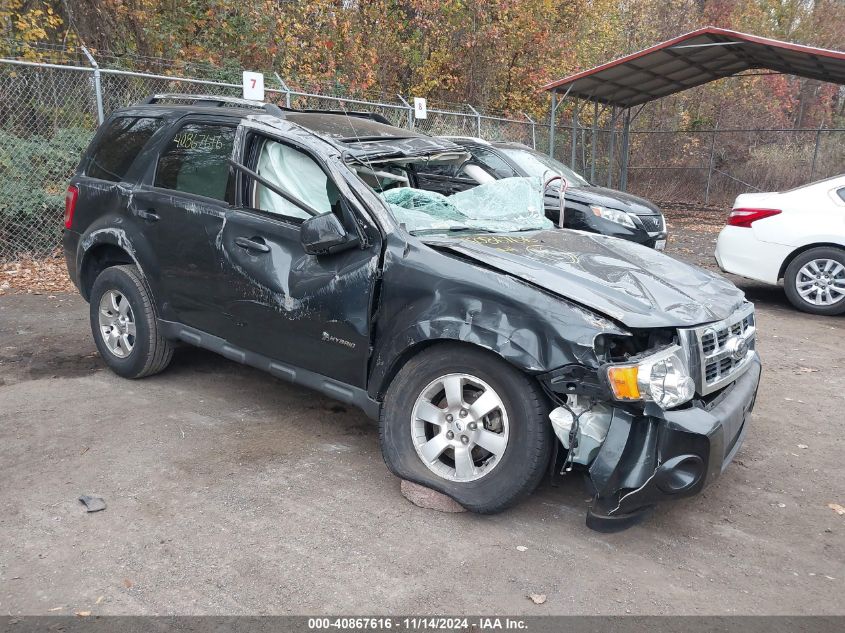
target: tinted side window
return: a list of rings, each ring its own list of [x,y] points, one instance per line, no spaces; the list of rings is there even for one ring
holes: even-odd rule
[[[507,162],[494,152],[486,149],[476,148],[472,148],[471,152],[474,159],[494,175],[499,178],[513,177],[517,175],[515,171],[509,166]]]
[[[223,201],[230,201],[231,182],[228,160],[232,154],[236,128],[217,124],[187,124],[180,129],[162,152],[158,162],[154,186],[208,197]]]
[[[95,178],[117,182],[123,180],[137,156],[150,138],[163,124],[162,120],[154,118],[120,117],[111,121],[95,147],[85,170],[85,175]]]
[[[844,187],[837,190],[837,193],[842,200],[845,201],[845,187]]]

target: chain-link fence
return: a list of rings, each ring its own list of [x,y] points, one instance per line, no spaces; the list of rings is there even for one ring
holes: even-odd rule
[[[114,110],[140,101],[154,93],[214,94],[240,97],[242,90],[241,84],[113,69],[1,59],[0,64],[0,239],[0,262],[25,255],[42,256],[55,252],[59,244],[67,183],[102,117]],[[466,112],[428,109],[428,119],[415,119],[412,106],[406,102],[387,103],[289,90],[281,78],[276,78],[279,86],[265,89],[267,100],[290,107],[324,110],[358,110],[379,113],[397,126],[431,134],[481,136],[494,140],[511,140],[535,145],[538,125],[526,117],[520,120],[477,113],[468,106]]]
[[[845,173],[845,127],[751,129],[747,128],[724,128],[681,130],[632,126],[626,153],[621,125],[611,132],[609,128],[578,124],[574,145],[571,121],[567,127],[555,126],[554,156],[596,184],[624,189],[667,206],[678,203],[727,208],[740,193],[759,191],[782,191],[815,181]],[[548,126],[538,126],[537,148],[548,148]]]
[[[59,243],[66,185],[100,120],[115,109],[136,103],[153,93],[215,94],[241,96],[241,84],[94,66],[96,62],[88,56],[89,66],[79,65],[87,58],[78,54],[71,65],[0,59],[0,261],[15,259],[25,254],[41,256],[55,252]],[[626,169],[620,130],[574,126],[571,122],[555,125],[554,155],[597,184],[620,188],[623,173],[627,173],[629,190],[659,202],[676,201],[728,205],[742,191],[783,189],[845,171],[845,129],[795,130],[711,130],[675,131],[632,129]],[[279,76],[267,75],[266,99],[289,107],[328,110],[360,110],[380,113],[395,125],[434,135],[478,136],[493,141],[515,141],[549,152],[550,126],[523,115],[513,118],[478,110],[468,105],[451,109],[429,108],[427,119],[415,119],[412,105],[400,97],[394,103],[290,89]]]

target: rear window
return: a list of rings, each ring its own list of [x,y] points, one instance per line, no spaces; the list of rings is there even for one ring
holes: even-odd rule
[[[111,121],[98,142],[89,160],[85,175],[104,180],[118,182],[123,180],[137,156],[152,136],[163,124],[162,120],[156,118],[140,117],[119,117]]]
[[[231,188],[232,182],[228,160],[232,155],[235,133],[235,127],[213,124],[187,124],[180,129],[161,154],[156,171],[155,186],[187,193],[199,195],[223,201],[231,200]]]

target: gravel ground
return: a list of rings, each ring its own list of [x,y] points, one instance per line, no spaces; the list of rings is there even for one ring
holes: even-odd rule
[[[526,502],[502,515],[441,514],[408,504],[380,457],[376,427],[357,411],[206,352],[182,348],[166,373],[133,383],[106,370],[89,336],[86,304],[74,294],[6,294],[0,302],[0,614],[238,614],[333,613],[688,614],[845,614],[845,519],[827,505],[845,503],[842,339],[845,319],[812,317],[792,310],[779,290],[738,281],[757,304],[764,375],[752,426],[733,466],[700,496],[662,506],[645,523],[617,535],[600,535],[584,527],[586,500],[580,481],[567,480],[557,489],[545,484]],[[672,217],[670,253],[711,266],[712,244],[723,215]],[[83,493],[105,498],[107,510],[87,515],[77,499]],[[526,595],[547,594],[546,603],[536,606]]]

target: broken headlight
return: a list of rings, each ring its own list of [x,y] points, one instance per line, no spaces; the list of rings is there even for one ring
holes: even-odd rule
[[[595,205],[591,205],[590,208],[594,215],[630,228],[636,228],[633,220],[629,214],[622,211]]]
[[[656,353],[643,357],[636,363],[613,364],[607,365],[604,369],[607,381],[616,400],[625,401],[652,401],[664,409],[676,407],[690,400],[695,392],[694,381],[690,375],[684,352],[680,346],[674,345]]]

